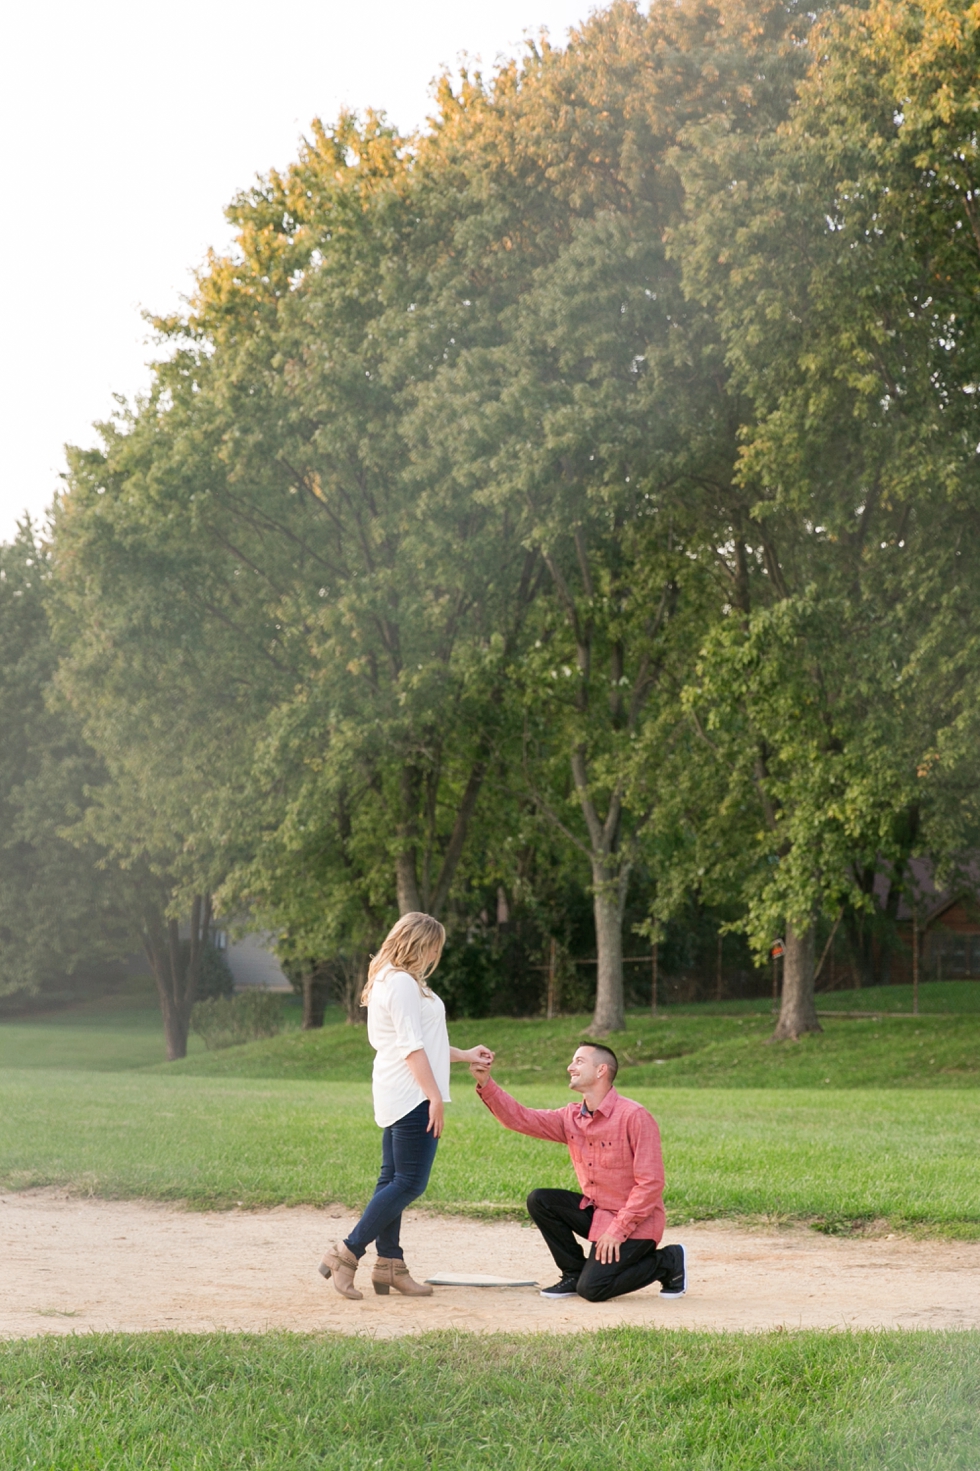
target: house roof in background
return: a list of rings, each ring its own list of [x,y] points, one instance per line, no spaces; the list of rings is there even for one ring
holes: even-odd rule
[[[980,853],[964,859],[957,882],[940,889],[935,883],[933,861],[927,857],[912,858],[909,862],[907,884],[899,899],[897,920],[910,922],[913,916],[912,903],[914,896],[920,924],[927,926],[955,903],[964,900],[977,902],[980,891]],[[874,894],[881,908],[887,904],[892,884],[891,876],[886,872],[879,872],[875,879]]]

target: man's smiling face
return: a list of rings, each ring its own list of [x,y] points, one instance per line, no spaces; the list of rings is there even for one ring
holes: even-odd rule
[[[593,1061],[593,1049],[589,1044],[584,1044],[577,1049],[567,1070],[570,1078],[570,1089],[583,1093],[591,1091],[599,1083],[598,1070]]]

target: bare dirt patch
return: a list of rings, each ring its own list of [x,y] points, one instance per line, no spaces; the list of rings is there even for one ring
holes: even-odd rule
[[[980,1243],[829,1238],[804,1229],[748,1230],[713,1222],[669,1231],[666,1241],[683,1241],[688,1251],[689,1289],[685,1299],[661,1303],[657,1286],[606,1304],[541,1300],[536,1288],[437,1288],[429,1300],[376,1297],[369,1285],[371,1252],[358,1274],[364,1301],[344,1301],[316,1272],[323,1248],[349,1230],[355,1217],[341,1209],[282,1208],[262,1211],[192,1212],[155,1203],[72,1198],[54,1189],[0,1196],[0,1337],[104,1331],[332,1331],[384,1337],[450,1328],[471,1331],[573,1332],[620,1325],[758,1331],[779,1328],[980,1328]],[[557,1273],[536,1231],[513,1222],[483,1223],[409,1213],[403,1235],[407,1260],[418,1279],[440,1272],[475,1272],[552,1282]]]

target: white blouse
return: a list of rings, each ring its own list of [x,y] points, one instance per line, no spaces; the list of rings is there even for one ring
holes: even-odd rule
[[[417,1107],[427,1096],[414,1077],[405,1060],[413,1052],[424,1049],[442,1099],[449,1103],[450,1049],[443,1001],[433,993],[424,996],[414,978],[406,972],[395,970],[389,966],[375,979],[369,995],[367,1023],[368,1039],[376,1053],[372,1078],[375,1119],[379,1127],[388,1127]]]

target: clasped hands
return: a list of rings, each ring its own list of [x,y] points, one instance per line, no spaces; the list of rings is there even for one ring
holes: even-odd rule
[[[483,1054],[479,1056],[470,1056],[470,1072],[479,1088],[488,1080],[491,1075],[490,1071],[495,1055],[484,1047],[476,1047],[471,1050],[472,1054]]]

